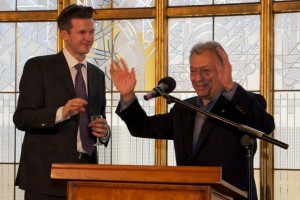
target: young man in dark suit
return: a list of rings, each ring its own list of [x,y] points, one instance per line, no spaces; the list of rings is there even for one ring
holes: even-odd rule
[[[174,140],[177,165],[196,166],[222,166],[222,171],[223,179],[244,191],[248,190],[246,150],[241,144],[240,138],[246,133],[235,128],[200,113],[177,104],[168,113],[152,116],[148,116],[142,108],[136,98],[134,92],[136,81],[134,70],[128,70],[126,62],[122,58],[120,62],[114,61],[111,67],[110,71],[112,79],[121,96],[120,102],[117,108],[116,112],[125,122],[132,136],[149,138],[166,139]],[[188,103],[199,107],[205,110],[237,123],[247,125],[268,134],[274,130],[275,126],[273,117],[266,112],[266,103],[264,98],[260,95],[245,91],[238,83],[233,82],[231,71],[231,66],[226,53],[219,43],[212,41],[205,43],[198,43],[192,48],[190,56],[190,79],[197,96],[184,100]],[[253,183],[253,199],[257,199],[256,189],[254,181],[254,177],[252,177]],[[256,150],[256,143],[254,146],[254,153]]]
[[[94,24],[92,16],[94,12],[93,8],[75,5],[70,5],[61,12],[58,18],[58,25],[62,39],[64,40],[65,46],[62,51],[54,55],[41,56],[32,58],[26,62],[20,84],[20,94],[17,107],[13,119],[17,128],[25,132],[19,168],[15,184],[25,191],[25,200],[62,199],[66,199],[66,188],[58,186],[50,179],[51,163],[96,163],[97,153],[95,149],[96,138],[100,138],[100,141],[106,146],[110,137],[109,128],[105,119],[105,109],[106,105],[105,90],[105,75],[99,68],[86,61],[86,54],[89,52],[94,40]],[[102,115],[103,118],[90,122],[90,115]]]

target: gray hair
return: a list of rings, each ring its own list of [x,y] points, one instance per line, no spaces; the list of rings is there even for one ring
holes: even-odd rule
[[[195,44],[192,48],[190,52],[189,61],[190,61],[192,56],[196,54],[198,55],[206,51],[209,51],[215,53],[217,57],[223,66],[223,61],[217,52],[217,47],[224,48],[217,42],[213,41],[209,41],[204,43],[200,42]]]

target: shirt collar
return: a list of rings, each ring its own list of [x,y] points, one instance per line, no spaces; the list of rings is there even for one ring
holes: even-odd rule
[[[204,106],[200,97],[199,96],[196,100],[196,106],[197,106],[207,111],[210,111],[217,101],[224,90],[223,88],[219,90],[217,94],[213,97],[207,105],[208,106]]]
[[[70,53],[66,48],[62,48],[64,49],[62,50],[65,57],[67,61],[68,65],[70,69],[75,66],[75,65],[79,63]],[[86,58],[81,62],[84,66],[85,68],[87,65],[87,63]]]

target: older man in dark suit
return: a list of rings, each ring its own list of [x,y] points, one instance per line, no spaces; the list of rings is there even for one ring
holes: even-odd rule
[[[50,177],[51,163],[96,163],[96,153],[94,145],[97,137],[106,146],[110,137],[109,129],[105,117],[106,98],[105,97],[105,75],[100,69],[86,61],[86,54],[89,52],[94,40],[94,23],[92,17],[94,12],[93,8],[75,5],[71,5],[64,9],[60,14],[58,18],[58,26],[62,37],[65,43],[65,47],[62,51],[55,55],[41,56],[29,59],[25,64],[23,74],[20,83],[20,94],[16,111],[13,118],[15,124],[18,129],[25,131],[25,135],[23,143],[19,169],[16,181],[16,185],[25,190],[25,199],[32,200],[55,199],[66,199],[66,187],[59,187],[51,181]],[[103,118],[90,122],[90,115],[102,115]]]
[[[168,139],[174,140],[177,165],[202,166],[221,166],[224,180],[243,190],[248,190],[246,150],[240,143],[241,137],[246,133],[212,118],[208,117],[203,114],[176,104],[169,113],[151,116],[147,116],[137,100],[134,93],[134,89],[136,82],[134,70],[129,71],[125,62],[122,58],[120,63],[116,61],[112,64],[110,71],[112,79],[121,96],[120,104],[117,108],[116,112],[125,122],[130,132],[133,136],[149,138]],[[268,134],[272,132],[275,127],[273,117],[265,112],[266,104],[265,99],[260,95],[248,92],[232,80],[231,67],[227,54],[217,42],[212,41],[205,43],[198,43],[192,48],[190,56],[190,79],[197,95],[184,101],[199,107],[205,110],[235,122],[247,125]],[[253,199],[257,199],[256,188],[254,183],[252,193],[254,197]]]

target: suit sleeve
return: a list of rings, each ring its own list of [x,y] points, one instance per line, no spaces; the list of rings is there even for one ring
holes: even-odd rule
[[[266,134],[270,134],[275,128],[274,118],[270,114],[266,112],[266,107],[267,105],[265,100],[263,96],[259,94],[252,93],[245,90],[240,86],[239,85],[233,97],[230,101],[230,103],[237,114],[235,116],[236,119],[234,121],[238,122],[256,129],[261,131],[265,133]]]
[[[144,110],[139,103],[137,99],[135,99],[130,106],[121,112],[120,109],[120,102],[117,108],[116,112],[126,124],[129,131],[132,136],[139,137],[147,138],[164,139],[173,139],[173,128],[172,130],[173,119],[172,110],[168,113],[164,114],[160,114],[152,116],[148,116]]]
[[[25,63],[23,74],[20,81],[20,93],[17,107],[13,117],[13,120],[17,128],[23,131],[31,131],[37,129],[42,129],[56,126],[55,125],[55,120],[56,112],[57,108],[45,108],[45,93],[43,77],[40,67],[43,64],[37,63],[34,59],[30,59]]]

